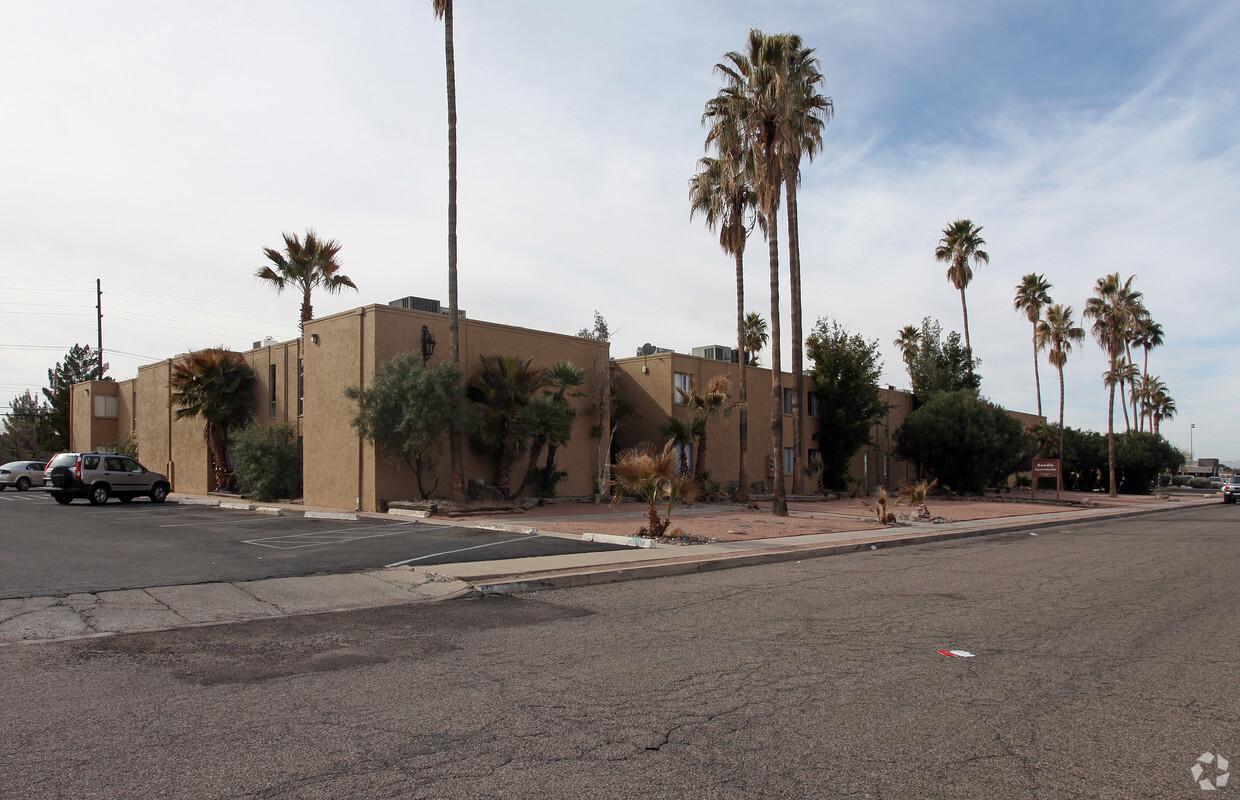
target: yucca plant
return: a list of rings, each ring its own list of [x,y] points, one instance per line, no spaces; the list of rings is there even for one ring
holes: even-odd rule
[[[619,504],[625,494],[636,496],[646,502],[648,507],[648,525],[638,533],[652,536],[661,536],[670,524],[671,511],[677,502],[691,502],[698,496],[699,486],[691,477],[676,471],[676,452],[673,442],[666,443],[661,449],[647,441],[620,452],[612,467],[613,479],[610,483],[616,490],[611,504]],[[660,520],[656,506],[662,501],[665,505],[665,516]]]
[[[890,497],[885,487],[879,486],[874,495],[875,501],[873,505],[868,504],[865,500],[858,500],[859,503],[875,514],[877,521],[881,524],[889,524],[895,522],[895,515],[891,511],[891,506]]]
[[[917,517],[922,519],[929,518],[930,514],[925,505],[927,497],[937,484],[937,479],[931,482],[922,480],[915,484],[901,483],[897,498],[897,504],[911,505],[917,509]]]

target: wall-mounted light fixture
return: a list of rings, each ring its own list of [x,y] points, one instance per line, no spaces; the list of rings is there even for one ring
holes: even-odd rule
[[[319,336],[316,332],[311,334],[311,339],[312,343],[317,344],[319,343]]]
[[[424,365],[428,362],[434,352],[436,344],[435,338],[429,330],[427,325],[423,325],[421,335],[421,347]]]

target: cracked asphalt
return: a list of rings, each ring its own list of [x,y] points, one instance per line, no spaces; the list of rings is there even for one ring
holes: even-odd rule
[[[1189,770],[1204,751],[1240,757],[1240,550],[1235,507],[1218,505],[1123,520],[637,582],[299,617],[99,639],[1,648],[0,798],[829,798],[1192,798],[1201,794]],[[970,650],[976,658],[944,658],[943,649]]]

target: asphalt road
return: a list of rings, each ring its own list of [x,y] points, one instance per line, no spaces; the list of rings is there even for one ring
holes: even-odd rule
[[[1240,764],[1240,540],[1237,507],[1219,505],[1124,520],[622,584],[83,641],[0,648],[5,701],[0,706],[0,798],[343,798],[916,798],[1227,798],[1238,786],[1205,794],[1189,770],[1208,752],[1201,779],[1218,779],[1216,753]],[[942,656],[951,648],[973,652],[974,658]]]
[[[367,570],[404,562],[420,567],[446,563],[618,549],[614,546],[549,536],[507,533],[397,519],[362,519],[357,522],[264,516],[256,513],[168,503],[157,505],[141,499],[125,506],[114,501],[96,508],[81,500],[62,507],[41,491],[0,493],[0,599],[220,581],[236,581]]]

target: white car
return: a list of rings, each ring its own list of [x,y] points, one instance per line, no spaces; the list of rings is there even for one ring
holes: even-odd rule
[[[45,463],[40,461],[15,461],[0,466],[0,491],[8,487],[14,487],[18,491],[27,491],[32,485],[42,486],[44,482],[44,471]]]

